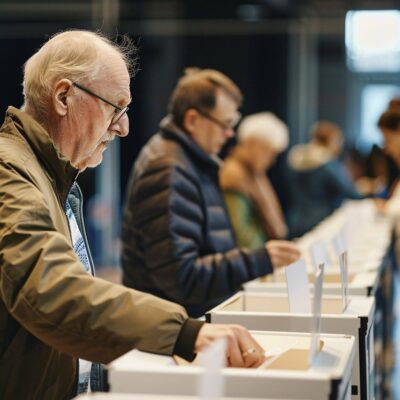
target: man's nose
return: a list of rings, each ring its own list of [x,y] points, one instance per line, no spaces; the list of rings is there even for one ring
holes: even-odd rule
[[[117,136],[124,137],[128,135],[129,131],[129,119],[127,114],[125,113],[116,123],[111,125],[111,129]]]
[[[225,135],[226,139],[232,138],[234,136],[235,132],[233,128],[228,128],[227,130],[226,128]]]

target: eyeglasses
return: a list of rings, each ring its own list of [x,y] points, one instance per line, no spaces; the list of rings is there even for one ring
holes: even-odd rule
[[[222,121],[203,111],[197,108],[195,108],[196,111],[205,118],[213,122],[219,126],[224,130],[229,130],[234,129],[239,122],[241,118],[241,113],[237,112],[234,118],[231,122],[227,123]]]
[[[92,91],[84,86],[81,85],[75,82],[72,82],[73,85],[79,89],[99,99],[115,108],[115,113],[112,118],[111,123],[112,124],[114,124],[118,122],[122,117],[129,109],[129,107],[128,106],[124,107],[123,108],[117,105],[97,94]]]

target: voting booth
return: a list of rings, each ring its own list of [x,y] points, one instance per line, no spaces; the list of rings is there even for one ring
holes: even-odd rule
[[[253,336],[267,352],[267,364],[257,369],[231,368],[222,368],[221,373],[224,383],[226,397],[243,398],[253,398],[300,399],[351,399],[351,373],[355,350],[355,340],[353,336],[345,335],[320,335],[320,347],[310,367],[308,360],[310,351],[311,334],[273,332],[251,332]],[[172,357],[157,355],[133,350],[108,365],[108,380],[111,392],[118,393],[189,395],[196,395],[197,382],[204,369],[196,365],[196,361],[192,364]]]
[[[333,243],[331,239],[341,231],[345,231],[347,243],[349,274],[361,274],[375,272],[377,276],[376,283],[372,289],[366,288],[369,295],[375,297],[376,306],[375,311],[374,333],[375,339],[375,392],[376,398],[388,398],[390,391],[391,375],[394,361],[392,337],[394,316],[394,287],[397,274],[393,248],[394,242],[392,221],[377,213],[372,200],[365,200],[361,201],[349,201],[305,235],[299,239],[299,244],[303,249],[311,247],[316,240],[323,240],[329,249],[329,245]],[[337,267],[337,258],[332,257],[332,245],[330,253],[333,269]],[[353,294],[352,289],[352,283],[349,282],[349,292]]]
[[[342,298],[338,296],[324,296],[322,300],[321,333],[338,333],[352,335],[356,337],[356,348],[352,376],[352,395],[354,399],[374,399],[374,315],[375,303],[373,298],[351,297],[345,311],[342,310]],[[312,314],[308,313],[291,313],[288,296],[284,294],[275,294],[244,292],[240,292],[208,312],[205,319],[212,323],[231,323],[240,324],[251,330],[268,330],[294,332],[310,332]]]
[[[394,315],[394,287],[397,274],[393,248],[394,242],[392,221],[377,213],[372,200],[365,200],[361,201],[349,201],[305,235],[297,240],[306,257],[309,271],[313,269],[313,259],[312,248],[316,242],[323,242],[326,248],[325,260],[328,260],[326,274],[335,273],[340,276],[338,257],[333,244],[333,239],[341,235],[347,251],[348,263],[348,289],[349,295],[362,295],[373,296],[375,300],[374,331],[375,365],[375,398],[388,398],[390,391],[390,378],[394,362],[392,338]],[[324,289],[324,293],[335,293],[327,280]],[[336,293],[340,292],[340,287],[335,287]]]

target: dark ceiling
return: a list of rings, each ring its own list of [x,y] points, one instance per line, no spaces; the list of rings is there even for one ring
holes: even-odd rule
[[[122,19],[238,19],[259,20],[276,18],[327,17],[341,17],[349,9],[378,9],[399,8],[400,1],[387,0],[256,0],[145,0],[120,0],[120,14]],[[67,19],[87,19],[92,15],[94,8],[108,2],[103,0],[62,0],[58,1],[28,0],[0,0],[0,21],[45,20],[49,18],[66,20]],[[111,5],[116,0],[108,0]]]

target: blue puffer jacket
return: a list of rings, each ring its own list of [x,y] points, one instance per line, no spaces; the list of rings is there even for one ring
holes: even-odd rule
[[[239,290],[242,283],[271,272],[272,268],[268,254],[263,247],[252,251],[248,249],[237,248],[218,181],[219,163],[203,151],[167,117],[161,122],[161,131],[155,135],[143,149],[131,174],[125,207],[122,235],[122,263],[124,272],[123,283],[128,286],[182,304],[191,316],[197,317]]]

